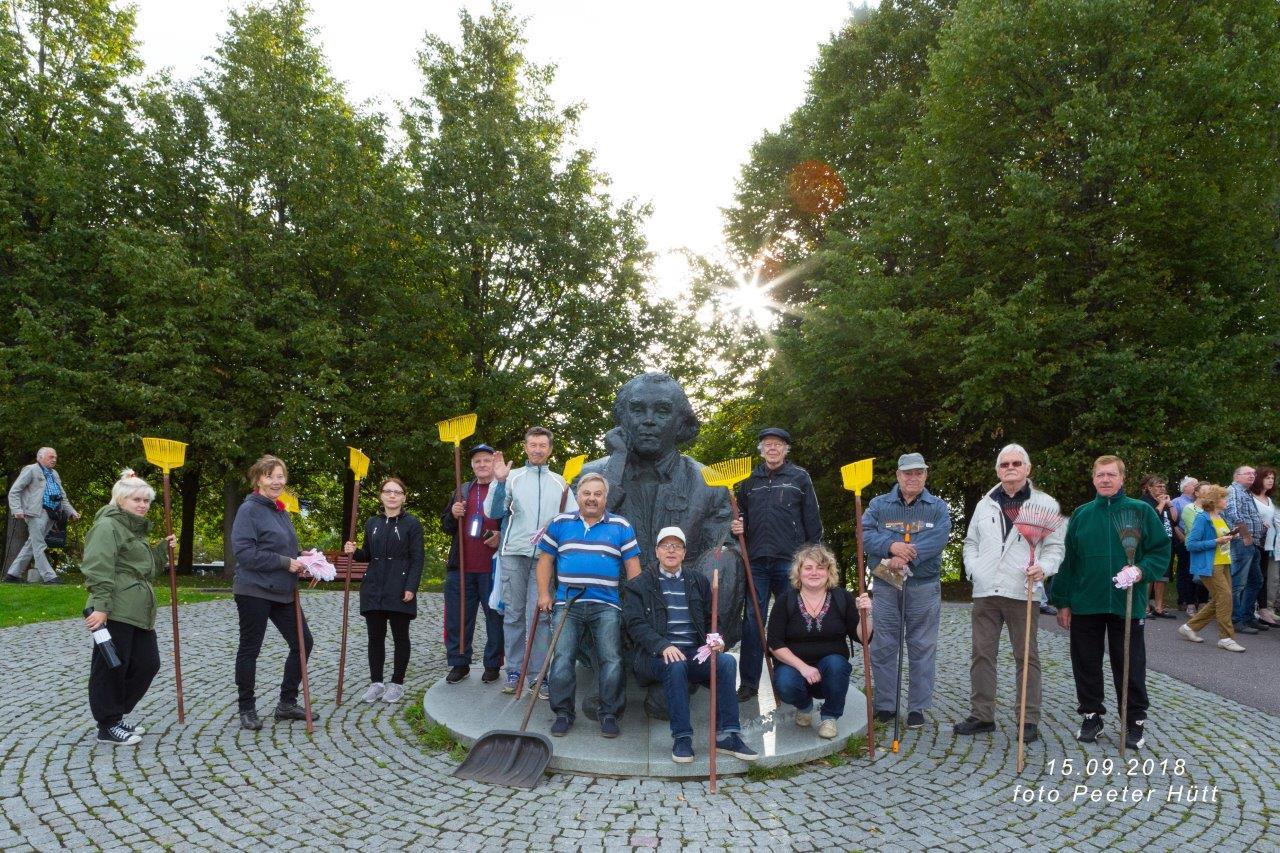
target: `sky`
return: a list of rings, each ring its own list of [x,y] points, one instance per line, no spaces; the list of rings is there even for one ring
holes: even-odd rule
[[[512,11],[526,20],[526,54],[535,62],[558,67],[551,93],[558,104],[585,103],[578,144],[595,152],[598,169],[611,177],[615,198],[636,198],[654,208],[645,230],[655,258],[654,283],[665,296],[683,291],[687,268],[675,251],[683,248],[718,259],[724,258],[721,209],[732,204],[735,181],[753,143],[767,130],[776,129],[803,100],[809,72],[820,47],[850,16],[850,0],[654,0],[624,3],[620,0],[511,0]],[[482,15],[490,8],[488,0],[311,0],[312,19],[334,74],[355,103],[369,102],[389,113],[417,92],[420,82],[414,59],[426,31],[457,42],[459,9]],[[135,0],[140,53],[150,72],[168,67],[179,79],[197,75],[215,49],[229,10],[244,8],[244,0]]]

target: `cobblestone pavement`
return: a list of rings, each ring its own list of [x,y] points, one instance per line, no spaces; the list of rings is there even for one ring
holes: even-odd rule
[[[949,725],[968,711],[968,611],[962,604],[943,607],[937,702],[924,731],[907,734],[901,754],[806,765],[790,780],[725,779],[714,798],[704,784],[553,775],[536,791],[517,791],[455,780],[447,754],[427,754],[409,739],[401,706],[360,703],[366,675],[363,621],[353,614],[346,702],[334,709],[341,597],[323,592],[304,599],[318,641],[311,665],[314,702],[324,716],[311,740],[300,723],[266,724],[260,733],[237,728],[232,669],[236,632],[234,604],[227,599],[183,608],[187,723],[176,722],[166,609],[157,627],[166,667],[135,715],[151,729],[139,748],[114,748],[94,744],[85,691],[89,640],[76,622],[43,623],[0,631],[5,657],[0,713],[9,723],[0,736],[0,850],[99,847],[109,849],[586,849],[653,848],[1059,850],[1277,849],[1280,771],[1272,759],[1280,720],[1152,672],[1148,678],[1152,705],[1148,744],[1131,776],[1120,762],[1113,740],[1086,747],[1074,742],[1074,699],[1065,636],[1041,632],[1046,684],[1044,739],[1029,748],[1029,769],[1015,782],[1009,721],[996,735],[956,740]],[[425,688],[444,674],[438,595],[427,595],[415,626],[408,698],[419,701]],[[260,711],[269,711],[284,659],[284,643],[271,628],[259,667]],[[1001,702],[1007,709],[1013,685],[1012,657],[1005,648]],[[1140,797],[1141,802],[1090,802],[1079,791]],[[1185,798],[1216,785],[1216,798],[1167,803],[1171,788]],[[1105,774],[1093,759],[1114,759],[1115,772]],[[1016,801],[1028,789],[1033,802]]]

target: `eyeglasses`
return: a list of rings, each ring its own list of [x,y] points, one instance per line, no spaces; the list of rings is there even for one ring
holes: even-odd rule
[[[387,495],[403,495],[406,493],[404,491],[396,489],[383,489],[380,494]]]
[[[1006,461],[1000,462],[998,466],[1000,469],[1011,468],[1021,468],[1025,463],[1021,460],[1012,460],[1010,461]]]
[[[677,541],[672,542],[668,542],[657,545],[657,550],[665,550],[670,551],[685,550],[685,545]]]

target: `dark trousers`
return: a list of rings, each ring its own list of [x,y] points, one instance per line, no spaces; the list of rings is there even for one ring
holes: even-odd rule
[[[155,630],[144,629],[121,622],[108,620],[105,626],[111,635],[122,665],[114,670],[108,667],[104,657],[95,644],[92,657],[88,690],[91,712],[102,732],[118,723],[133,710],[149,688],[160,667],[160,661]]]
[[[1176,562],[1176,578],[1179,606],[1198,605],[1206,603],[1209,597],[1208,591],[1203,585],[1195,583],[1190,570],[1190,555],[1184,543],[1180,542],[1175,539],[1173,545],[1174,554]]]
[[[689,684],[710,685],[711,669],[711,658],[699,663],[695,660],[696,647],[681,648],[687,659],[668,664],[661,655],[638,655],[634,663],[635,672],[642,683],[659,682],[663,684],[673,739],[693,736],[693,730],[690,717]],[[716,719],[717,736],[740,732],[739,709],[735,692],[736,664],[731,656],[722,653],[716,655],[717,698]]]
[[[301,679],[301,665],[297,645],[297,629],[293,602],[281,603],[253,596],[237,594],[235,598],[239,617],[239,641],[235,664],[235,679],[238,690],[239,707],[241,711],[255,709],[256,664],[263,642],[268,621],[274,625],[288,644],[289,654],[286,660],[279,694],[281,703],[296,703]],[[313,638],[303,616],[304,639],[308,660],[313,647]]]
[[[445,630],[447,662],[451,666],[470,666],[473,658],[473,639],[478,609],[483,609],[486,626],[486,642],[484,652],[484,666],[489,669],[502,667],[504,639],[503,614],[489,606],[489,599],[493,584],[492,572],[476,573],[465,573],[466,585],[466,623],[463,635],[464,645],[459,652],[458,611],[459,598],[458,571],[451,571],[446,574],[444,587]],[[531,673],[530,679],[537,674]]]
[[[1070,652],[1080,714],[1105,714],[1102,660],[1105,646],[1108,651],[1118,706],[1122,687],[1124,620],[1121,616],[1110,614],[1073,615],[1071,619],[1070,638]],[[1148,699],[1145,683],[1145,655],[1144,624],[1142,620],[1132,620],[1130,639],[1130,661],[1127,723],[1147,719]]]
[[[790,559],[761,558],[752,560],[751,571],[762,619],[768,621],[770,597],[782,598],[790,585],[789,576],[791,563]],[[754,610],[748,594],[745,606],[745,620],[743,624],[740,651],[740,668],[742,685],[753,690],[758,687],[763,667],[763,650]]]
[[[394,642],[392,683],[403,685],[411,650],[409,628],[412,617],[407,613],[384,611],[370,611],[364,614],[368,635],[368,658],[372,683],[382,683],[384,675],[385,649],[385,641],[389,625]]]

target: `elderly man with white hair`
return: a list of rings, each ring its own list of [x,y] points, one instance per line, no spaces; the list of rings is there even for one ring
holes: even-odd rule
[[[1013,522],[1022,506],[1029,502],[1057,514],[1060,506],[1052,497],[1034,487],[1030,479],[1031,461],[1026,449],[1017,444],[1009,444],[998,453],[995,467],[999,482],[976,506],[964,541],[964,567],[973,587],[970,715],[954,726],[956,734],[967,735],[994,731],[998,656],[1001,628],[1007,628],[1015,660],[1015,695],[1021,687],[1020,673],[1028,667],[1025,742],[1037,741],[1041,702],[1041,673],[1036,632],[1032,630],[1029,653],[1024,664],[1022,643],[1027,621],[1026,598],[1029,586],[1033,590],[1056,572],[1064,554],[1065,526],[1045,538],[1033,560],[1030,543],[1020,535]]]
[[[36,462],[25,466],[7,493],[11,517],[27,522],[28,539],[6,572],[4,580],[9,583],[24,583],[22,573],[33,560],[40,575],[42,584],[58,584],[59,580],[46,555],[46,534],[51,522],[50,513],[63,513],[74,520],[80,517],[68,499],[56,469],[57,453],[52,447],[43,447],[36,453]]]

